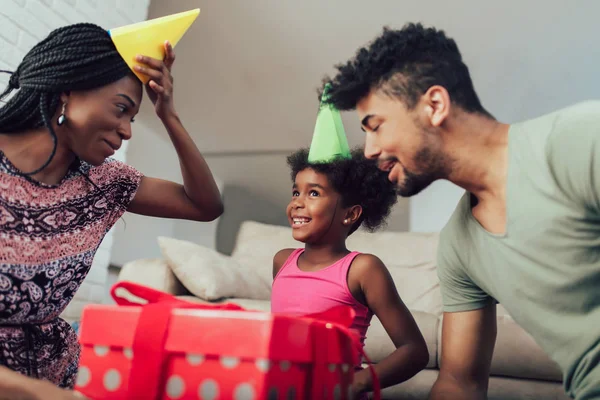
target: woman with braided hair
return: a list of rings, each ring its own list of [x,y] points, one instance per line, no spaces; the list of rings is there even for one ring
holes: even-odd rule
[[[57,29],[30,50],[10,77],[8,87],[0,96],[5,101],[0,108],[0,364],[21,374],[17,374],[0,367],[0,395],[15,385],[13,377],[25,375],[46,380],[62,388],[73,388],[78,363],[79,349],[75,332],[59,316],[73,297],[89,270],[96,251],[104,236],[125,211],[151,216],[205,221],[214,220],[223,210],[220,194],[209,168],[179,119],[173,104],[173,81],[170,70],[175,58],[171,44],[165,43],[165,60],[157,60],[140,54],[135,71],[150,77],[146,91],[178,154],[184,185],[146,177],[131,167],[110,158],[124,141],[132,137],[131,125],[142,100],[143,85],[119,54],[107,31],[93,24],[76,24]]]

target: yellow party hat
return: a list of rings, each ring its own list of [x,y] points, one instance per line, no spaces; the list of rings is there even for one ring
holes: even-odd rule
[[[133,68],[136,63],[135,58],[138,54],[162,60],[165,56],[164,43],[168,40],[174,48],[175,46],[199,15],[201,9],[196,9],[179,13],[121,27],[109,30],[108,32],[118,51],[124,60],[140,80],[145,84],[149,81],[149,77],[134,70]]]

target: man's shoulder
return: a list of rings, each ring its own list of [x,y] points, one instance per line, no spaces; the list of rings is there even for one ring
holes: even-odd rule
[[[554,113],[553,124],[551,135],[549,139],[549,145],[560,145],[565,140],[569,140],[584,139],[588,137],[596,138],[600,128],[600,101],[585,101],[560,110]]]
[[[542,127],[549,127],[550,141],[554,138],[566,135],[581,134],[585,134],[589,131],[588,127],[598,127],[600,124],[600,100],[590,100],[577,103],[521,122],[514,123],[513,126]]]
[[[600,100],[585,100],[563,108],[556,111],[556,114],[563,116],[570,117],[578,118],[583,117],[594,117],[598,118],[600,111]]]

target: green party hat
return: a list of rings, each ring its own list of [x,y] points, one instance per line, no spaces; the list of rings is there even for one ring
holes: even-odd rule
[[[330,84],[327,84],[324,89],[312,139],[308,159],[309,163],[325,163],[333,161],[337,158],[350,159],[351,155],[341,116],[339,111],[329,104],[325,103],[326,97],[330,88]]]

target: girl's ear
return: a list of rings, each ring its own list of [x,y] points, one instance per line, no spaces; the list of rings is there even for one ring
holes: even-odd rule
[[[359,205],[354,205],[356,206],[352,206],[345,211],[344,215],[343,224],[347,226],[351,226],[352,225],[361,217],[362,213],[362,207]]]

